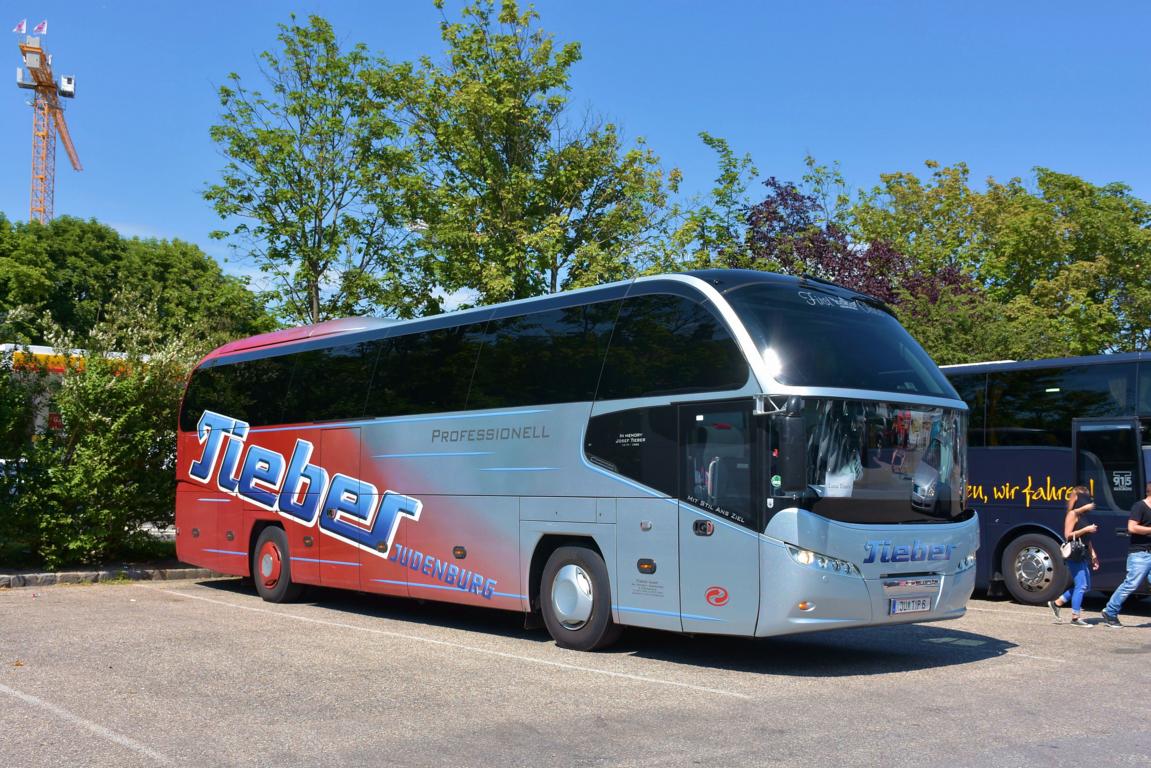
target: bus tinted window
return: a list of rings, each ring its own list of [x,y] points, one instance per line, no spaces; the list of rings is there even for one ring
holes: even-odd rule
[[[586,447],[587,454],[594,463],[644,484],[669,496],[676,495],[676,456],[677,446],[676,408],[672,405],[662,407],[634,409],[597,416],[591,419],[588,427]]]
[[[961,398],[967,403],[970,409],[968,424],[968,447],[981,447],[985,445],[985,430],[986,382],[987,378],[986,374],[979,373],[950,376],[950,380]]]
[[[606,400],[667,394],[738,389],[748,382],[748,365],[735,342],[719,319],[704,305],[678,296],[649,295],[626,298],[612,335],[596,400]]]
[[[381,342],[371,341],[329,348],[305,351],[297,355],[290,392],[284,408],[282,422],[293,423],[361,418],[364,414],[365,402]]]
[[[681,408],[683,451],[681,455],[681,475],[683,479],[680,496],[683,500],[747,527],[757,528],[756,505],[752,500],[753,477],[752,448],[754,442],[750,412],[740,406],[697,406]]]
[[[789,287],[750,283],[724,295],[745,324],[757,348],[764,351],[770,366],[778,368],[777,380],[785,385],[852,388],[956,398],[954,390],[923,349],[891,315],[862,301],[845,299],[812,286]]]
[[[495,320],[488,324],[468,398],[468,409],[479,409],[592,400],[595,392],[607,344],[620,302],[605,302]]]
[[[1106,364],[1012,371],[989,374],[987,393],[987,444],[999,446],[1015,445],[1071,447],[1071,418],[1114,417],[1135,415],[1135,369],[1133,364]]]
[[[1151,415],[1151,362],[1140,362],[1138,365],[1138,393],[1137,410],[1140,415]]]
[[[181,429],[194,432],[197,423],[204,410],[211,410],[247,422],[253,427],[280,423],[284,404],[287,399],[295,357],[277,356],[197,369],[194,373],[187,390],[181,421]]]
[[[381,352],[368,396],[366,417],[376,417],[462,410],[466,407],[467,392],[483,337],[481,323],[465,326],[435,330],[395,337]]]

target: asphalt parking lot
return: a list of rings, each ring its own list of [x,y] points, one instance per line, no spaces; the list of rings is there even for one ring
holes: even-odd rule
[[[0,766],[377,766],[627,766],[734,765],[1017,766],[1146,765],[1150,753],[1151,601],[1136,601],[1122,630],[1054,625],[1047,609],[976,599],[961,621],[757,641],[633,631],[607,652],[587,654],[558,649],[542,630],[524,630],[518,615],[336,592],[318,593],[316,603],[264,604],[236,579],[25,588],[0,591]],[[1092,602],[1088,618],[1096,621],[1102,600]]]

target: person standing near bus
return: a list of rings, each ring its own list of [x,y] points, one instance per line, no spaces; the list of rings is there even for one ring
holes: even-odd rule
[[[1072,608],[1071,625],[1086,627],[1093,626],[1082,619],[1081,612],[1083,596],[1090,588],[1090,571],[1099,569],[1099,561],[1090,536],[1098,530],[1098,524],[1081,525],[1082,517],[1095,508],[1088,489],[1084,486],[1076,486],[1068,498],[1064,526],[1064,537],[1068,542],[1080,541],[1086,546],[1072,550],[1072,554],[1066,561],[1070,573],[1073,579],[1073,586],[1055,600],[1047,602],[1057,621],[1060,621],[1060,608],[1070,601]]]
[[[1151,584],[1151,481],[1145,487],[1145,497],[1135,503],[1131,510],[1127,527],[1130,538],[1126,578],[1113,594],[1102,612],[1103,621],[1105,625],[1116,628],[1123,627],[1118,618],[1119,611],[1127,597],[1146,579]]]

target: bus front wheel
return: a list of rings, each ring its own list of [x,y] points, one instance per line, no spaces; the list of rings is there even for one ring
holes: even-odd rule
[[[1067,568],[1059,551],[1059,542],[1049,536],[1036,533],[1029,533],[1014,539],[1004,550],[1001,566],[1005,587],[1014,599],[1024,604],[1041,605],[1055,598],[1064,591],[1068,576]]]
[[[618,638],[621,628],[612,621],[609,578],[603,559],[591,549],[580,546],[559,547],[549,558],[542,573],[540,593],[541,612],[549,633],[559,646],[575,650],[590,651],[608,646]]]
[[[277,603],[289,602],[298,598],[302,592],[303,586],[292,582],[288,544],[285,532],[279,527],[269,526],[260,533],[254,549],[252,561],[252,576],[258,593],[265,601]]]

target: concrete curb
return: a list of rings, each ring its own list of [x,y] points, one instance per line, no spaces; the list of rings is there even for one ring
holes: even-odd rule
[[[216,578],[226,576],[209,569],[189,567],[166,567],[125,566],[87,571],[64,571],[52,573],[17,572],[0,572],[0,588],[40,587],[67,584],[81,584],[116,581],[166,580]]]

